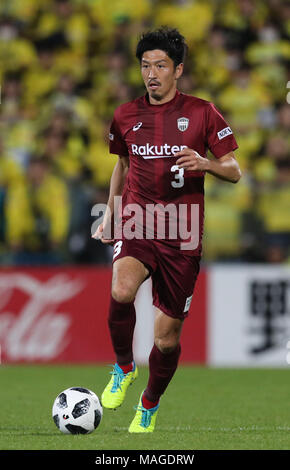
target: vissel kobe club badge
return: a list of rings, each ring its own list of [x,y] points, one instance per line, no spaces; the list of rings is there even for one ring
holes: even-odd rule
[[[187,130],[189,123],[189,119],[184,117],[182,117],[177,119],[177,126],[179,130],[183,132]]]

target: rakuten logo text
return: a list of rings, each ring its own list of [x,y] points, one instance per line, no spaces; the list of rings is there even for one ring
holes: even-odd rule
[[[141,145],[133,144],[131,146],[132,154],[135,155],[142,156],[144,159],[170,157],[174,156],[178,152],[188,147],[184,145],[179,146],[177,145],[170,146],[170,145],[166,143],[163,145],[157,146],[159,145],[151,145],[147,142],[145,145]]]

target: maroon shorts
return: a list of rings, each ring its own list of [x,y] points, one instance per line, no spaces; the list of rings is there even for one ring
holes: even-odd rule
[[[194,256],[184,255],[180,249],[165,244],[157,240],[136,239],[128,240],[117,240],[114,246],[113,262],[126,256],[130,256],[135,258],[142,262],[149,270],[152,281],[152,285],[153,305],[169,316],[175,318],[184,319],[188,314],[195,284],[200,268],[200,256]]]

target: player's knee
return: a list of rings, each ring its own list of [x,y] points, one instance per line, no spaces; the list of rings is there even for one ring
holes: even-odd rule
[[[161,338],[155,337],[155,344],[159,351],[164,354],[168,354],[175,350],[179,343],[179,342],[178,338],[173,337],[169,338]]]
[[[112,286],[112,296],[117,302],[122,303],[129,303],[134,301],[135,297],[136,294],[134,289],[129,285],[118,284]]]

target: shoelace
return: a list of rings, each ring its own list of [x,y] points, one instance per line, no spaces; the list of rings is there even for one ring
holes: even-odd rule
[[[134,407],[137,411],[141,411],[142,413],[141,421],[140,425],[146,428],[150,426],[152,416],[156,410],[154,408],[154,411],[145,408],[141,405],[138,405]]]
[[[114,376],[114,380],[112,389],[112,393],[116,392],[118,389],[122,390],[122,382],[125,376],[125,374],[120,372],[115,369],[109,373]]]

